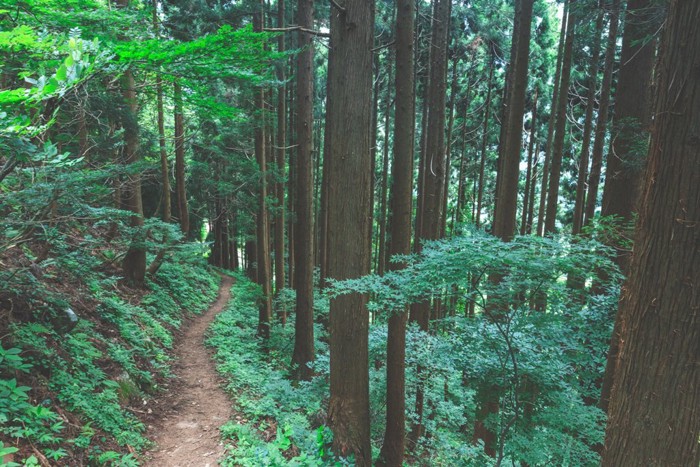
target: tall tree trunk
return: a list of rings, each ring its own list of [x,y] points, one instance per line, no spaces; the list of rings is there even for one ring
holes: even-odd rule
[[[296,120],[297,127],[296,190],[295,208],[296,220],[295,236],[296,296],[295,340],[292,363],[297,366],[296,376],[307,381],[313,375],[307,364],[314,359],[313,298],[313,254],[314,250],[313,183],[313,64],[314,50],[312,38],[309,34],[299,32],[299,46],[301,51],[297,56],[297,79]],[[313,0],[298,0],[297,22],[302,28],[313,29]]]
[[[602,216],[614,215],[625,221],[631,220],[633,214],[646,155],[646,144],[648,140],[648,127],[650,120],[650,87],[652,78],[655,47],[653,35],[656,31],[658,22],[654,17],[656,10],[653,0],[629,0],[627,5],[619,72],[615,98],[615,109],[611,150],[607,158],[606,179],[603,196]],[[617,263],[623,270],[627,270],[628,252],[618,250]]]
[[[700,368],[697,363],[700,352],[700,267],[700,222],[700,169],[697,131],[700,126],[700,82],[697,78],[700,59],[700,2],[672,0],[663,36],[651,142],[635,234],[635,245],[628,278],[622,297],[618,314],[624,317],[621,329],[621,345],[610,402],[605,447],[602,458],[602,467],[623,466],[695,466],[700,464]]]
[[[630,0],[627,5],[621,56],[621,63],[615,97],[615,111],[611,149],[607,159],[606,180],[603,197],[602,216],[616,215],[627,222],[632,218],[640,172],[640,165],[644,159],[639,146],[640,141],[646,143],[648,134],[645,128],[650,118],[650,88],[655,47],[649,36],[650,31],[655,31],[657,22],[653,20],[652,0]],[[618,311],[613,331],[601,393],[600,408],[606,411],[614,380],[624,316]],[[622,248],[618,248],[615,261],[626,274],[629,256]]]
[[[286,103],[285,64],[281,63],[278,67],[278,80],[284,84],[278,87],[277,96],[277,126],[275,160],[278,179],[276,183],[275,192],[277,203],[277,212],[274,237],[275,245],[275,293],[279,293],[285,286],[285,197],[284,186],[286,139],[286,122],[287,114]],[[283,28],[285,24],[285,0],[278,0],[277,22],[278,28]],[[283,54],[285,50],[285,37],[282,33],[278,39],[278,51]],[[280,318],[284,324],[286,321],[286,312],[282,312]]]
[[[423,190],[419,194],[420,225],[416,224],[417,236],[420,240],[437,240],[441,235],[443,197],[446,169],[445,130],[447,42],[451,8],[451,0],[435,0],[434,14],[430,44],[430,75],[427,96],[428,102],[427,107],[428,115],[423,173]],[[410,311],[410,320],[417,323],[423,331],[428,331],[431,312],[431,300],[427,298],[420,302],[412,305]],[[422,387],[418,387],[416,398],[417,421],[411,430],[411,439],[414,443],[424,434],[423,413],[424,395]],[[419,254],[423,247],[419,242],[414,248]]]
[[[446,167],[445,140],[446,60],[448,30],[451,4],[449,0],[435,0],[435,15],[432,25],[430,63],[430,76],[427,94],[427,108],[426,145],[423,177],[423,190],[419,195],[418,206],[421,223],[416,226],[418,238],[422,240],[433,240],[439,238],[442,215],[442,197],[444,188]],[[425,301],[411,306],[411,321],[419,324],[423,330],[428,330],[430,315],[430,301]],[[422,249],[419,241],[414,250],[419,253]]]
[[[613,73],[618,31],[620,8],[620,0],[613,0],[610,15],[609,28],[601,90],[592,155],[591,169],[588,181],[588,189],[584,214],[584,225],[589,225],[594,215],[597,202],[605,141],[608,119]]]
[[[288,212],[291,214],[287,216],[288,223],[287,230],[288,252],[288,283],[290,288],[296,289],[296,263],[295,259],[296,255],[295,251],[296,237],[296,185],[297,181],[296,160],[296,156],[297,150],[292,150],[288,152],[288,175],[287,192]],[[289,91],[289,109],[295,109],[289,112],[289,129],[296,129],[297,121],[296,115],[297,107],[295,98],[296,94],[296,78],[292,81],[295,87]],[[290,146],[296,147],[296,131],[290,131]],[[295,75],[292,68],[289,73],[293,76]]]
[[[450,98],[447,110],[448,112],[448,118],[445,145],[446,162],[445,163],[445,180],[443,184],[442,203],[442,223],[440,227],[440,237],[446,237],[446,230],[448,214],[448,206],[449,188],[451,180],[452,158],[452,139],[455,115],[455,105],[457,90],[457,75],[458,57],[456,53],[453,59],[453,65],[451,85]]]
[[[130,218],[130,226],[139,228],[124,258],[122,266],[125,278],[137,285],[143,284],[146,270],[146,250],[142,243],[145,239],[145,233],[141,231],[144,224],[142,195],[141,190],[141,178],[139,173],[129,173],[122,189],[123,208],[134,213]],[[135,80],[131,70],[127,70],[124,74],[122,80],[122,95],[127,105],[128,111],[131,115],[129,119],[123,123],[125,144],[124,145],[124,163],[128,166],[140,162],[139,147],[139,129],[137,121],[138,107]]]
[[[270,241],[267,202],[267,167],[266,126],[265,91],[261,88],[254,90],[255,100],[255,107],[260,116],[254,129],[255,153],[260,175],[258,198],[258,205],[256,219],[256,241],[258,265],[257,269],[258,281],[262,289],[262,295],[259,306],[258,335],[265,341],[269,340],[272,314],[270,253]],[[264,4],[261,2],[254,16],[254,30],[262,32]]]
[[[574,13],[575,5],[575,0],[569,0],[567,27],[564,51],[562,62],[561,77],[557,107],[555,131],[551,153],[551,166],[547,196],[547,202],[544,226],[544,233],[553,233],[555,229],[558,204],[561,171],[563,156],[567,116],[569,83],[571,75],[573,52],[573,47],[576,25],[576,18]]]
[[[328,228],[327,247],[328,277],[338,280],[358,277],[369,273],[371,248],[368,233],[371,223],[371,152],[372,52],[374,24],[374,1],[346,0],[341,9],[334,5],[331,12],[331,48],[329,54],[329,99],[327,135],[331,138],[325,164],[330,164],[328,171]],[[366,305],[368,296],[355,293],[333,298],[330,304],[330,398],[328,412],[328,423],[334,434],[333,444],[334,452],[342,456],[354,454],[356,465],[362,467],[371,465],[369,402],[368,335],[369,317]]]
[[[595,105],[601,38],[603,30],[604,5],[599,4],[599,10],[597,16],[594,41],[593,43],[591,61],[589,68],[589,78],[586,109],[584,123],[584,128],[580,155],[577,181],[572,234],[576,235],[580,233],[584,220],[584,210],[586,190],[586,183],[588,175],[589,157],[590,144],[593,125],[593,112]]]
[[[486,152],[487,150],[489,129],[489,119],[491,107],[491,100],[495,62],[495,44],[490,45],[491,52],[489,64],[489,75],[487,87],[487,94],[485,104],[485,111],[482,132],[481,154],[478,181],[478,191],[476,208],[475,223],[478,228],[481,222],[482,205],[483,199],[485,175]]]
[[[389,203],[390,217],[389,225],[390,239],[388,247],[390,256],[410,253],[411,233],[413,157],[415,118],[414,61],[414,0],[397,0],[396,9],[396,55],[394,143],[391,190]],[[387,345],[387,401],[385,434],[377,465],[382,466],[402,466],[405,448],[405,340],[407,317],[406,309],[389,315]],[[387,268],[394,271],[405,266],[402,264],[390,263]]]
[[[537,122],[536,123],[538,98],[537,90],[535,90],[533,101],[533,105],[529,140],[527,162],[525,185],[525,191],[523,199],[522,219],[521,224],[520,235],[526,235],[531,227],[528,216],[531,209],[531,192],[534,192],[534,187],[533,170],[534,160],[535,138]]]
[[[538,212],[537,235],[544,236],[544,230],[546,210],[546,203],[549,186],[550,162],[551,162],[552,146],[557,109],[557,104],[561,94],[561,71],[567,34],[568,18],[569,0],[566,0],[564,4],[564,12],[561,26],[557,58],[554,81],[554,87],[549,112],[547,137],[545,145],[544,158],[542,172],[542,179]]]
[[[175,166],[175,175],[178,212],[181,230],[186,238],[189,233],[190,227],[188,204],[185,177],[185,158],[184,135],[184,118],[183,111],[182,90],[179,83],[175,80],[174,85],[174,91],[175,111],[174,118]]]
[[[511,240],[516,230],[516,219],[518,186],[522,145],[522,129],[525,105],[525,97],[528,80],[528,70],[532,13],[534,0],[519,0],[520,6],[520,30],[517,36],[516,56],[511,62],[513,70],[513,80],[508,107],[508,112],[505,148],[503,152],[502,178],[497,197],[498,203],[494,218],[493,234],[507,241]]]
[[[384,140],[382,166],[380,207],[379,220],[379,239],[378,262],[377,272],[380,276],[384,274],[388,260],[386,252],[387,205],[388,191],[389,163],[389,141],[390,119],[392,72],[391,61],[388,65],[389,66],[387,84],[386,103],[384,129]]]
[[[156,79],[157,115],[157,120],[161,169],[162,197],[163,208],[162,215],[162,220],[169,223],[171,219],[171,193],[165,135],[164,122],[163,85],[162,75],[157,72]],[[160,28],[157,13],[157,0],[153,0],[152,5],[152,18],[153,26],[156,38],[160,38]]]
[[[525,106],[525,96],[527,88],[531,27],[534,0],[519,0],[515,15],[519,18],[514,23],[519,26],[516,46],[512,47],[515,55],[511,60],[512,82],[509,97],[505,136],[506,140],[502,154],[502,174],[497,197],[498,201],[494,214],[493,234],[507,242],[513,239],[516,229],[517,200],[522,144],[522,130]],[[493,457],[497,455],[498,434],[484,422],[489,417],[499,412],[499,394],[500,390],[496,384],[489,384],[479,389],[477,415],[475,423],[474,438],[483,441],[485,453]],[[498,282],[502,280],[501,276],[491,275],[489,281]]]

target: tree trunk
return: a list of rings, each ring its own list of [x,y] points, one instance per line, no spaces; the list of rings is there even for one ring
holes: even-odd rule
[[[428,115],[423,173],[423,189],[419,194],[418,204],[420,223],[416,225],[416,237],[421,240],[432,240],[440,238],[443,213],[442,208],[446,168],[445,133],[447,43],[451,6],[451,0],[435,0],[430,47],[430,75],[427,93],[427,111]],[[423,331],[428,331],[431,312],[431,303],[428,297],[421,302],[415,303],[410,308],[410,320],[417,323]],[[423,389],[419,386],[416,396],[416,411],[418,420],[412,428],[410,438],[415,443],[424,434],[423,413]],[[415,252],[421,253],[422,247],[420,240],[414,247]]]
[[[387,205],[388,191],[389,163],[389,141],[390,119],[391,96],[392,70],[391,61],[388,65],[389,69],[388,72],[386,102],[384,129],[384,138],[382,168],[381,185],[380,211],[379,216],[379,243],[377,273],[380,276],[384,274],[388,260],[386,252]]]
[[[544,233],[553,233],[555,229],[558,204],[561,171],[563,156],[568,104],[568,93],[571,74],[576,21],[574,13],[575,0],[570,0],[569,4],[566,36],[562,64],[561,77],[557,107],[554,139],[551,154],[551,168],[547,198],[546,215],[544,225]]]
[[[368,233],[371,223],[371,155],[372,52],[374,24],[374,1],[346,0],[341,9],[336,6],[331,7],[331,48],[329,54],[329,103],[326,133],[331,138],[325,164],[329,164],[327,189],[328,193],[327,215],[328,219],[327,247],[328,277],[338,280],[358,277],[369,273],[371,248]],[[369,316],[366,305],[368,296],[353,293],[334,298],[330,304],[330,398],[328,412],[328,423],[334,434],[333,445],[334,452],[342,457],[354,454],[356,465],[362,467],[371,465],[369,404],[368,337]]]
[[[414,0],[397,0],[396,9],[396,58],[394,143],[391,192],[389,202],[390,219],[389,224],[390,240],[388,244],[389,255],[410,254],[411,235],[413,156],[415,117],[414,60]],[[377,465],[390,467],[402,465],[405,451],[405,338],[407,318],[407,310],[401,310],[390,315],[388,322],[387,353],[387,393],[386,426],[383,443]],[[389,271],[404,268],[403,264],[389,263]]]
[[[260,175],[256,224],[256,240],[258,265],[257,270],[258,281],[262,289],[262,295],[259,306],[259,316],[257,334],[265,341],[269,340],[272,314],[270,253],[270,244],[269,225],[267,205],[267,149],[266,144],[265,91],[259,88],[254,90],[255,100],[255,109],[259,114],[259,118],[255,125],[254,135],[255,143],[255,153]],[[262,32],[264,4],[261,2],[254,16],[254,30]]]
[[[655,18],[654,0],[630,0],[627,5],[619,72],[615,98],[615,109],[611,150],[607,158],[606,179],[603,196],[602,216],[614,215],[625,221],[630,221],[634,212],[640,179],[643,170],[648,138],[648,127],[650,120],[650,87],[652,78],[655,47],[653,35],[656,31],[658,22]],[[617,263],[626,272],[629,253],[618,248]]]
[[[282,84],[277,91],[277,126],[275,160],[278,177],[275,188],[277,215],[275,221],[274,241],[275,259],[275,294],[279,293],[285,286],[285,199],[284,186],[286,139],[286,84]],[[278,28],[284,28],[285,22],[285,0],[278,0],[277,22]],[[286,79],[285,64],[281,63],[278,67],[278,80],[283,83]],[[285,50],[285,37],[282,33],[278,39],[278,51],[283,54]],[[280,317],[283,325],[286,321],[286,312],[282,312]]]
[[[647,142],[647,132],[629,122],[636,122],[644,127],[650,120],[650,95],[649,88],[651,81],[654,52],[653,41],[643,42],[649,39],[648,34],[655,29],[656,22],[652,20],[653,12],[651,0],[629,0],[627,7],[624,29],[620,68],[615,98],[614,133],[610,153],[607,160],[606,175],[602,211],[603,216],[615,215],[628,221],[632,218],[636,196],[630,192],[636,192],[640,170],[638,166],[645,156],[640,153],[639,141]],[[612,388],[618,354],[620,334],[625,317],[618,311],[608,354],[599,407],[606,412]],[[617,254],[614,258],[622,271],[626,274],[629,260],[628,252],[618,247]]]
[[[700,60],[700,3],[672,0],[662,42],[654,120],[635,236],[635,245],[628,278],[623,294],[618,314],[624,317],[621,328],[621,345],[610,403],[602,466],[695,466],[700,464],[700,390],[700,370],[697,359],[700,354],[700,296],[697,291],[700,280],[700,222],[700,169],[697,131],[700,126],[700,82],[697,77]]]
[[[484,188],[486,154],[488,142],[488,128],[491,105],[491,100],[495,62],[495,45],[491,44],[491,52],[489,66],[489,73],[487,93],[485,104],[485,110],[482,133],[481,155],[478,182],[478,190],[476,210],[475,221],[476,227],[480,227],[481,219],[482,207]]]
[[[522,219],[520,233],[522,235],[526,235],[531,228],[531,220],[528,216],[531,210],[531,192],[534,192],[534,187],[533,170],[534,160],[535,138],[537,122],[536,123],[538,97],[536,89],[534,96],[528,149],[525,191],[523,199]]]
[[[584,214],[584,225],[589,225],[594,215],[597,202],[605,141],[608,119],[616,46],[620,11],[619,0],[613,0],[610,15],[609,29],[601,90],[592,155],[591,169],[588,181],[588,189]]]
[[[292,364],[297,366],[295,376],[304,380],[311,379],[312,373],[307,364],[314,360],[313,297],[313,261],[314,243],[313,190],[313,66],[314,48],[311,34],[299,33],[299,47],[301,51],[297,56],[297,79],[296,120],[297,127],[296,190],[295,208],[296,220],[295,237],[296,295],[295,339]],[[313,29],[313,0],[298,0],[297,22],[302,28]]]
[[[174,94],[175,108],[174,121],[175,157],[175,175],[178,212],[181,230],[186,237],[188,237],[190,226],[185,177],[185,158],[184,135],[184,118],[183,113],[182,90],[179,83],[175,80],[174,85]]]
[[[421,223],[416,227],[419,240],[433,240],[440,237],[442,217],[442,201],[445,179],[446,165],[445,142],[446,60],[448,30],[451,4],[449,0],[435,0],[435,15],[432,26],[430,62],[430,76],[427,97],[428,102],[424,170],[423,190],[419,195],[418,206]],[[430,301],[426,301],[411,306],[411,321],[417,322],[423,330],[428,330],[430,315]],[[414,250],[419,254],[422,249],[419,241]]]
[[[578,172],[572,234],[576,235],[580,233],[584,220],[584,210],[586,190],[586,181],[588,176],[589,156],[590,144],[593,125],[593,112],[595,104],[599,58],[600,52],[601,39],[603,28],[603,5],[599,5],[599,9],[597,16],[594,41],[593,43],[591,61],[589,68],[589,78],[586,108]]]
[[[549,177],[553,138],[557,104],[560,97],[561,72],[561,68],[564,52],[565,40],[567,36],[568,14],[569,0],[566,0],[564,4],[564,12],[561,26],[554,82],[554,87],[549,111],[548,128],[542,172],[542,179],[538,212],[537,235],[544,236],[544,228],[546,208],[546,202],[549,185]]]
[[[141,191],[141,178],[139,173],[129,173],[122,189],[123,208],[134,213],[130,218],[130,226],[138,228],[138,232],[132,242],[124,258],[122,266],[125,278],[136,285],[142,285],[145,277],[146,269],[146,251],[143,245],[145,234],[142,230],[144,224],[142,196]],[[139,128],[137,122],[138,106],[135,81],[132,71],[128,70],[123,74],[122,94],[127,106],[130,117],[123,122],[125,144],[123,149],[124,153],[124,163],[128,166],[140,162],[139,147]]]
[[[161,219],[165,222],[170,222],[171,218],[171,193],[165,136],[164,123],[163,86],[162,75],[157,72],[156,79],[157,117],[161,171],[162,195],[163,210]],[[153,0],[152,5],[152,18],[153,26],[156,38],[160,38],[160,29],[157,16],[157,0]]]
[[[502,176],[497,196],[498,201],[494,217],[493,235],[509,242],[513,237],[516,230],[516,221],[518,186],[522,145],[522,129],[525,104],[525,97],[528,81],[528,70],[532,13],[534,0],[519,0],[520,6],[519,24],[520,28],[515,49],[515,57],[511,61],[513,72],[513,80],[508,107],[505,149],[503,153]]]

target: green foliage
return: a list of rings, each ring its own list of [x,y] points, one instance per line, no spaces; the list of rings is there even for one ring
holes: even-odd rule
[[[335,465],[329,448],[332,436],[327,428],[322,425],[327,387],[328,366],[320,363],[314,367],[319,376],[308,382],[293,382],[288,379],[288,360],[293,339],[293,327],[273,326],[268,355],[261,352],[260,341],[256,338],[258,287],[240,274],[232,290],[232,299],[225,311],[219,315],[211,328],[207,344],[215,348],[219,371],[227,380],[226,389],[235,398],[235,409],[239,416],[222,427],[222,436],[231,443],[227,448],[228,454],[222,465],[270,466],[283,465],[311,466],[316,465]],[[322,354],[327,354],[327,347],[321,340],[315,344]],[[325,336],[320,326],[316,330],[317,336]]]

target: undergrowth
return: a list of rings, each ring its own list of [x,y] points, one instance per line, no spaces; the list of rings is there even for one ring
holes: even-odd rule
[[[217,295],[218,277],[196,256],[187,253],[163,264],[155,277],[148,281],[144,290],[135,290],[116,286],[114,281],[92,269],[82,282],[89,286],[47,293],[53,298],[39,313],[30,311],[10,324],[0,343],[0,459],[4,459],[3,465],[138,465],[137,453],[150,445],[144,435],[145,427],[133,409],[158,388],[158,380],[169,375],[168,352],[173,343],[173,331],[179,327],[186,313],[201,313]],[[73,313],[78,321],[73,323],[65,312],[72,302],[91,303],[80,313]],[[85,262],[83,257],[75,255],[80,261],[74,264],[82,268]]]
[[[592,467],[600,463],[596,448],[603,439],[604,414],[596,407],[610,334],[610,314],[618,301],[615,289],[583,299],[580,290],[569,285],[567,279],[593,276],[592,270],[612,267],[602,259],[596,260],[599,244],[552,239],[518,238],[505,247],[498,239],[476,232],[455,239],[426,245],[421,257],[409,257],[407,270],[333,284],[328,294],[316,296],[316,359],[313,364],[315,376],[310,382],[294,382],[289,362],[294,342],[294,325],[274,322],[268,344],[256,337],[260,288],[239,275],[228,307],[213,323],[207,343],[215,348],[218,369],[228,382],[226,387],[235,402],[236,417],[220,429],[227,443],[227,456],[221,463],[228,466],[299,466],[352,465],[352,459],[337,459],[330,450],[334,433],[325,425],[329,390],[328,334],[321,323],[327,322],[329,294],[366,293],[372,297],[369,306],[374,318],[369,331],[370,422],[373,459],[378,455],[385,431],[387,314],[418,300],[435,297],[445,304],[444,315],[431,321],[430,333],[409,325],[406,336],[406,433],[421,419],[426,435],[410,446],[405,464],[418,466],[563,465]],[[497,434],[496,456],[490,457],[474,434],[478,423]],[[290,310],[294,292],[284,291],[279,296],[277,308]],[[416,390],[422,387],[424,402],[422,418],[415,410]],[[484,416],[484,404],[495,399],[499,409]],[[499,282],[484,280],[476,288],[474,279],[498,275],[504,278]],[[499,316],[490,314],[486,299],[499,305]]]

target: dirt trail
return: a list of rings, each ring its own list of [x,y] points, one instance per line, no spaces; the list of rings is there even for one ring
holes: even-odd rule
[[[224,451],[223,446],[220,442],[219,427],[229,419],[231,414],[231,402],[219,386],[219,379],[209,350],[204,347],[204,333],[217,314],[222,311],[230,297],[230,289],[233,281],[229,276],[223,276],[217,300],[205,313],[188,322],[183,322],[184,333],[178,340],[174,350],[176,360],[173,366],[174,378],[167,385],[167,393],[150,403],[154,415],[149,420],[147,436],[158,444],[146,455],[142,465],[156,467],[180,467],[191,466],[204,467],[215,466]]]

